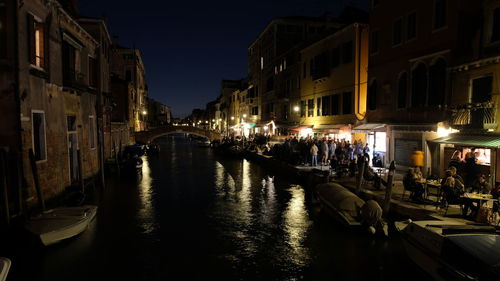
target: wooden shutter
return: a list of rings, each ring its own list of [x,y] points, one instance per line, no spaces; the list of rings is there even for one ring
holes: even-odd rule
[[[35,64],[36,63],[35,42],[35,36],[34,23],[35,21],[33,15],[29,14],[27,14],[27,33],[28,39],[27,37],[28,47],[28,60],[31,64]]]

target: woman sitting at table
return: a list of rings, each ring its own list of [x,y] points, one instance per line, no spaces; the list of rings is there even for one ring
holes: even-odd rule
[[[424,187],[422,183],[423,179],[420,173],[420,175],[415,173],[415,169],[410,167],[407,173],[404,177],[403,179],[403,183],[406,189],[412,192],[410,199],[419,203],[424,201],[423,196],[424,191]]]
[[[458,186],[457,187],[457,182],[458,182],[455,178],[450,175],[445,179],[443,180],[441,188],[443,197],[446,201],[447,204],[462,204],[462,201],[460,197],[463,193],[462,189]]]

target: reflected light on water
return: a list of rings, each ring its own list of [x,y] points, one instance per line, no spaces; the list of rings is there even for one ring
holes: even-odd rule
[[[156,228],[156,223],[154,213],[154,207],[152,201],[154,194],[152,187],[153,181],[151,175],[151,170],[149,164],[148,158],[143,156],[142,158],[143,162],[142,171],[142,178],[139,184],[139,189],[140,193],[139,196],[141,205],[138,211],[138,217],[142,222],[142,226],[144,230],[144,233],[149,234],[153,232]]]
[[[308,218],[308,214],[304,200],[305,196],[304,191],[300,186],[292,186],[289,190],[292,196],[284,213],[284,219],[287,243],[291,250],[291,259],[297,264],[303,265],[307,263],[310,258],[309,253],[303,243],[307,235],[307,232],[312,223]]]

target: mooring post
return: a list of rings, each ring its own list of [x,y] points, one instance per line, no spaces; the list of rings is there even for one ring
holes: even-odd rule
[[[387,182],[386,191],[384,202],[384,208],[383,206],[384,215],[387,216],[389,212],[390,204],[392,196],[393,182],[394,175],[395,171],[395,161],[393,160],[390,165],[389,170]]]
[[[358,169],[357,184],[356,189],[356,193],[359,194],[361,193],[365,168],[365,156],[360,154],[359,156],[358,154],[358,163],[357,161]]]

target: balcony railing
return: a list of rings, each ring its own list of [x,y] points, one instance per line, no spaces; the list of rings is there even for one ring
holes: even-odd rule
[[[490,102],[484,103],[467,104],[459,106],[452,110],[452,116],[451,123],[453,127],[460,129],[494,129],[497,127],[496,114],[496,106]]]
[[[82,72],[76,71],[72,69],[64,69],[63,72],[63,86],[68,87],[79,90],[84,90],[88,88],[88,87],[85,81],[85,76]]]

